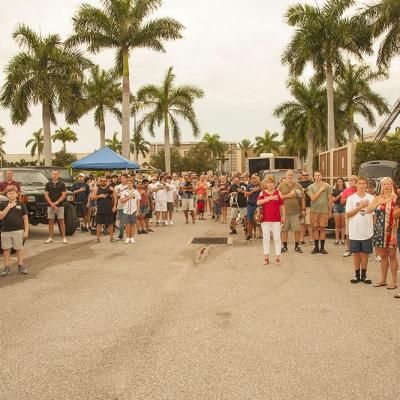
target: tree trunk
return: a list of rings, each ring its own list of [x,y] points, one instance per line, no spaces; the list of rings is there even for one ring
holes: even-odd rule
[[[105,115],[101,114],[99,123],[100,137],[100,148],[104,148],[105,146],[105,125],[104,116]]]
[[[354,143],[355,137],[355,125],[353,112],[354,111],[350,110],[349,115],[348,131],[349,137],[349,141],[350,143]]]
[[[38,165],[40,166],[41,165],[40,156],[40,151],[38,146]]]
[[[169,128],[168,117],[168,113],[165,113],[164,119],[165,123],[164,128],[164,139],[165,159],[165,167],[167,174],[171,174],[171,156],[170,145]]]
[[[130,98],[130,94],[129,71],[129,53],[126,49],[123,54],[123,70],[122,93],[122,156],[128,159],[130,158],[129,134],[130,126],[129,128]]]
[[[314,148],[314,143],[313,132],[310,123],[308,124],[307,135],[307,156],[306,163],[308,172],[311,174],[313,170],[313,166]]]
[[[328,150],[336,147],[335,125],[334,104],[334,83],[333,68],[331,63],[328,63],[327,66],[326,76],[327,84],[327,91],[328,113],[328,133],[327,144]]]
[[[52,166],[52,149],[51,138],[50,115],[50,108],[48,102],[44,101],[42,104],[42,112],[43,134],[43,145],[44,162],[46,166]]]

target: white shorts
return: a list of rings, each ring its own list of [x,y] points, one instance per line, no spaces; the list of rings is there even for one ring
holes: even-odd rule
[[[156,200],[155,205],[155,211],[158,212],[167,212],[167,201],[164,201]]]
[[[194,209],[194,199],[182,199],[182,207],[183,211],[193,211]]]

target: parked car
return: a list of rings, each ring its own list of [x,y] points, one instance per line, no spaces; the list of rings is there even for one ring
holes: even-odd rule
[[[30,224],[35,226],[39,224],[48,224],[47,213],[47,207],[48,205],[45,199],[45,186],[48,180],[44,174],[40,170],[29,168],[11,168],[13,172],[15,181],[19,183],[21,187],[21,201],[27,205],[29,215],[28,215]],[[74,234],[79,222],[74,204],[74,195],[69,191],[67,191],[67,196],[64,204],[65,214],[64,218],[66,229],[66,235],[70,236]],[[5,172],[10,169],[10,168],[0,168],[0,180],[5,181]],[[4,202],[8,199],[4,198]]]

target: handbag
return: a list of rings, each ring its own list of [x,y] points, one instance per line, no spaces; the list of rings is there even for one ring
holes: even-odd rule
[[[258,206],[255,211],[254,216],[254,220],[257,224],[261,224],[261,221],[262,223],[264,217],[263,212],[263,208],[262,206]]]

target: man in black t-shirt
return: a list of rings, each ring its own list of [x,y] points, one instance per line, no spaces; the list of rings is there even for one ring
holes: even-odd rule
[[[24,239],[28,238],[29,229],[28,212],[25,204],[18,201],[17,202],[18,196],[17,188],[11,185],[7,187],[6,191],[8,202],[0,203],[0,219],[2,222],[2,227],[1,242],[5,266],[0,275],[5,276],[9,275],[11,271],[10,268],[11,259],[10,258],[11,250],[13,247],[16,251],[18,266],[18,273],[23,274],[28,274],[27,270],[23,265],[22,251]]]
[[[85,176],[82,172],[78,176],[78,182],[73,183],[71,190],[75,196],[75,202],[77,207],[78,217],[83,218],[84,224],[82,227],[82,232],[89,232],[89,223],[88,204],[88,200],[90,192],[89,185],[85,181]]]
[[[247,206],[247,200],[244,194],[246,189],[244,182],[240,182],[240,180],[237,176],[232,179],[232,183],[229,189],[230,198],[231,216],[231,230],[230,234],[237,234],[236,228],[237,224],[237,219],[239,216],[244,219],[244,223],[246,224]]]
[[[305,202],[306,210],[304,215],[302,216],[301,221],[300,244],[305,244],[305,236],[308,232],[310,244],[314,244],[313,237],[313,231],[311,225],[310,216],[310,212],[311,200],[308,194],[307,189],[310,185],[314,183],[310,178],[308,171],[302,171],[301,176],[302,179],[298,182],[302,187],[304,191],[305,197]]]
[[[46,184],[45,189],[45,198],[48,204],[48,208],[47,210],[48,214],[49,230],[49,238],[44,242],[47,244],[55,242],[53,238],[54,232],[54,223],[55,217],[57,217],[64,244],[67,244],[67,241],[65,233],[64,212],[64,208],[63,203],[66,197],[66,187],[64,183],[60,181],[59,176],[59,171],[55,170],[52,173],[52,179]]]

